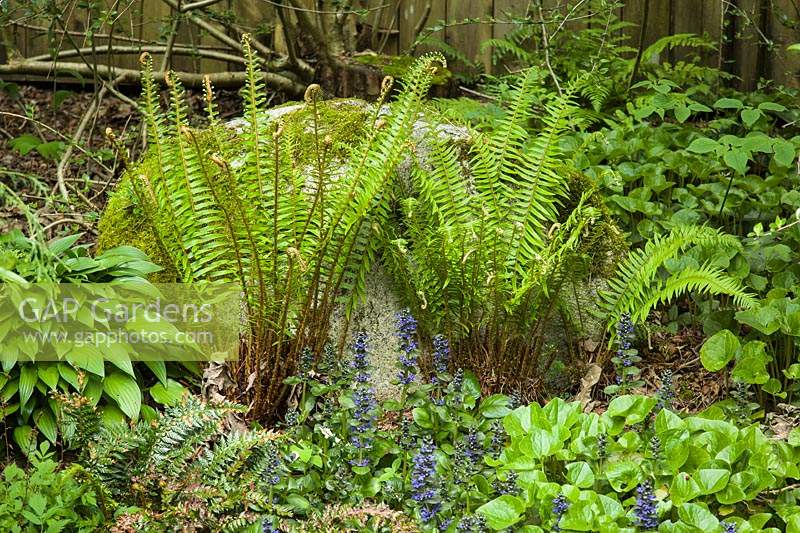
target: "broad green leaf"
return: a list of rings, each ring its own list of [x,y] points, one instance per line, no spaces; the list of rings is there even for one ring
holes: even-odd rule
[[[55,443],[57,436],[57,429],[55,417],[49,407],[38,408],[34,413],[33,419],[36,426],[41,432],[50,442]]]
[[[743,324],[749,325],[765,335],[770,335],[775,332],[780,328],[780,312],[772,306],[767,305],[763,305],[758,307],[737,312],[735,315],[736,320]]]
[[[42,140],[38,137],[28,134],[24,134],[20,136],[12,139],[8,141],[8,146],[17,151],[20,155],[24,156],[26,155],[35,148],[42,143]]]
[[[136,381],[128,375],[121,372],[116,371],[104,377],[103,384],[103,389],[106,394],[116,401],[120,409],[131,419],[137,419],[141,404],[141,392]]]
[[[728,330],[721,330],[705,341],[700,350],[700,358],[703,365],[706,369],[712,372],[716,372],[724,368],[737,354],[740,348],[740,343],[737,337]]]
[[[632,425],[643,421],[649,414],[657,401],[655,398],[639,395],[623,395],[612,400],[609,404],[606,415],[613,418],[620,417],[625,417],[625,425]]]
[[[752,126],[761,116],[761,111],[757,109],[745,109],[741,111],[741,117],[743,121],[748,127],[752,127]]]
[[[34,364],[23,364],[20,369],[19,389],[20,401],[22,405],[26,404],[32,393],[35,386],[38,381],[38,373]]]
[[[766,353],[766,344],[760,341],[749,341],[742,349],[741,357],[737,361],[732,374],[734,378],[738,379],[751,384],[766,384],[770,377],[767,369],[767,365],[773,358]]]
[[[749,159],[749,154],[739,149],[734,148],[725,153],[723,157],[724,162],[732,169],[741,175],[746,175],[747,163]]]
[[[38,376],[40,380],[48,386],[51,390],[55,389],[59,381],[60,376],[58,367],[54,364],[50,364],[40,363],[38,370]]]
[[[766,111],[770,111],[781,112],[786,111],[786,107],[780,104],[772,102],[763,102],[757,106],[759,110]]]
[[[566,465],[567,473],[567,481],[572,484],[580,488],[589,488],[595,483],[595,477],[593,471],[588,463],[582,461],[571,463]]]
[[[157,378],[161,384],[166,385],[167,383],[167,374],[166,365],[164,361],[144,361],[145,365],[150,369]]]
[[[162,405],[169,406],[175,406],[181,399],[186,389],[181,384],[176,381],[169,379],[166,387],[160,383],[153,385],[150,390],[150,394],[154,401]]]
[[[620,492],[627,492],[631,490],[639,484],[642,476],[641,470],[635,462],[630,460],[614,462],[607,465],[604,470],[605,475],[608,481],[615,491]]]
[[[674,109],[674,113],[675,117],[680,123],[684,123],[688,119],[691,114],[690,109],[685,106],[679,106]]]
[[[711,152],[717,150],[720,146],[718,142],[714,140],[708,138],[702,137],[694,140],[686,149],[690,151],[696,153],[703,154]]]
[[[782,167],[789,167],[794,163],[796,151],[793,143],[790,142],[784,139],[776,139],[773,144],[774,158],[775,162]]]
[[[723,469],[701,469],[694,473],[693,477],[704,495],[711,494],[721,491],[727,484],[730,477],[730,471]]]
[[[718,109],[742,109],[743,105],[742,101],[738,99],[728,98],[719,98],[712,106]]]
[[[717,530],[719,526],[719,520],[706,508],[694,503],[685,503],[679,507],[678,513],[681,519],[687,524],[694,527],[699,531],[711,532]]]
[[[28,425],[22,425],[13,429],[13,439],[20,449],[26,456],[31,452],[35,450],[36,444],[33,429]]]
[[[530,435],[530,449],[533,457],[539,459],[551,456],[562,448],[562,444],[560,440],[554,436],[552,432],[550,431],[537,428],[533,428]]]
[[[678,505],[692,500],[701,494],[701,488],[691,475],[685,472],[680,472],[673,477],[669,492],[672,499],[675,504]]]
[[[494,530],[502,530],[508,528],[519,521],[525,508],[523,501],[516,497],[508,495],[504,495],[488,502],[477,509],[476,513],[484,517],[489,527]]]
[[[485,418],[503,418],[512,411],[508,407],[509,398],[507,396],[500,394],[495,394],[484,399],[480,405],[480,413]]]
[[[414,422],[420,427],[425,429],[429,429],[433,427],[432,418],[430,412],[425,408],[421,407],[413,408],[412,414]]]

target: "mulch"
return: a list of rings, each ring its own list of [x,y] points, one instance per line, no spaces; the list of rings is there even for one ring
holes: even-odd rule
[[[79,144],[91,157],[78,149],[74,150],[65,175],[72,205],[66,205],[58,194],[57,177],[58,154],[41,154],[35,148],[23,155],[13,141],[27,135],[36,137],[43,142],[61,141],[68,145],[83,116],[95,97],[93,93],[70,87],[6,84],[0,83],[0,141],[0,181],[17,193],[28,209],[34,212],[50,237],[84,231],[84,239],[91,240],[96,222],[122,170],[120,164],[105,135],[106,128],[110,128],[129,150],[132,161],[141,155],[141,119],[136,107],[112,95],[107,95],[100,104],[98,112]],[[15,228],[27,230],[23,209],[6,199],[0,198],[0,233]],[[218,91],[217,103],[221,117],[232,117],[241,113],[241,99],[236,91]],[[202,93],[190,92],[187,97],[192,125],[200,126],[205,123]],[[138,100],[138,94],[127,94],[134,101]]]

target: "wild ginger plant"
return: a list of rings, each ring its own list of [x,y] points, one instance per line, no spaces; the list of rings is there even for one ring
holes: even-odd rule
[[[346,161],[331,156],[330,140],[320,134],[322,124],[318,104],[321,88],[312,84],[305,93],[305,107],[311,111],[312,142],[300,145],[299,134],[283,128],[282,120],[265,121],[266,93],[247,36],[242,43],[248,65],[244,94],[246,124],[239,136],[224,127],[215,110],[210,83],[206,84],[207,113],[211,126],[208,132],[196,132],[187,125],[183,87],[174,75],[167,75],[171,106],[167,114],[160,107],[149,56],[143,56],[143,102],[150,146],[158,171],[150,175],[133,173],[132,184],[142,210],[154,228],[162,248],[166,250],[183,282],[232,282],[240,284],[245,294],[248,323],[240,359],[232,368],[241,391],[248,391],[254,417],[273,414],[287,390],[282,381],[292,373],[302,348],[309,347],[319,355],[327,338],[329,321],[336,305],[345,305],[348,313],[365,292],[364,279],[376,256],[378,241],[374,236],[387,223],[396,168],[407,152],[406,144],[437,65],[445,62],[439,54],[424,55],[411,68],[389,113],[381,112],[393,82],[385,79],[380,99],[372,109],[366,136],[351,150]]]

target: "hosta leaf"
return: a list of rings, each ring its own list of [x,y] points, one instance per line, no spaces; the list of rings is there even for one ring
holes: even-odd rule
[[[153,385],[150,390],[150,394],[154,401],[162,405],[169,406],[174,406],[180,401],[186,389],[179,383],[173,380],[169,379],[166,386],[165,386],[160,383]]]
[[[34,412],[33,419],[36,426],[49,441],[55,443],[57,436],[57,429],[55,417],[49,407],[47,407],[38,409]]]
[[[129,418],[134,419],[138,417],[141,404],[141,392],[136,381],[128,375],[121,372],[116,371],[104,377],[103,384],[103,391],[110,397],[115,400],[119,407]]]
[[[32,364],[23,364],[20,369],[19,389],[20,401],[22,405],[26,404],[32,393],[35,386],[39,379],[36,367]]]

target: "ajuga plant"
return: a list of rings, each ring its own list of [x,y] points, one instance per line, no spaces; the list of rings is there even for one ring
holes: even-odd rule
[[[247,81],[243,89],[246,124],[237,136],[223,126],[216,113],[210,83],[206,83],[207,111],[210,125],[208,132],[195,132],[187,126],[183,89],[176,77],[167,75],[171,102],[168,114],[160,109],[150,58],[144,55],[143,98],[149,141],[159,170],[153,175],[133,174],[133,187],[144,212],[156,229],[157,237],[184,282],[210,281],[239,283],[244,291],[249,322],[239,362],[233,368],[242,390],[250,389],[253,416],[271,415],[287,390],[282,382],[295,366],[301,347],[308,347],[318,356],[327,337],[329,319],[336,305],[344,304],[348,312],[364,293],[364,277],[376,256],[377,238],[388,216],[395,169],[406,153],[406,142],[437,65],[444,61],[438,53],[424,56],[410,69],[388,114],[383,106],[392,86],[392,79],[385,79],[379,101],[373,106],[364,138],[348,151],[347,160],[333,157],[329,139],[320,133],[323,126],[319,108],[320,87],[312,84],[304,95],[311,117],[312,142],[300,143],[299,134],[283,127],[281,120],[265,120],[266,94],[247,35],[242,42],[247,62]]]
[[[443,333],[453,341],[454,357],[477,353],[499,375],[528,376],[542,369],[538,358],[543,342],[542,328],[557,307],[561,287],[572,274],[570,258],[580,253],[581,234],[591,229],[592,221],[600,217],[599,209],[592,204],[592,190],[572,191],[577,197],[571,210],[561,209],[569,202],[567,173],[559,171],[562,161],[558,145],[559,137],[568,127],[576,108],[572,88],[546,102],[543,131],[537,136],[530,136],[524,127],[533,114],[537,73],[531,69],[516,89],[514,99],[503,119],[490,131],[472,132],[471,147],[465,157],[468,167],[468,178],[462,168],[462,156],[456,143],[439,141],[434,127],[429,156],[415,166],[409,197],[403,202],[403,215],[384,256],[426,334]]]

